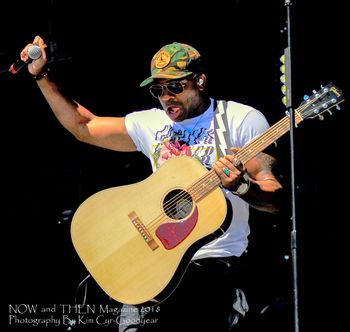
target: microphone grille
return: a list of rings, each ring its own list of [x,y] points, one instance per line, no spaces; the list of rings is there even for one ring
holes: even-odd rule
[[[28,55],[30,59],[35,60],[40,58],[42,54],[40,47],[36,45],[32,45],[34,46],[29,47],[28,51]]]

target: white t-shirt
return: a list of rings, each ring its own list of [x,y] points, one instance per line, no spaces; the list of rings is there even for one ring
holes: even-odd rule
[[[128,133],[133,140],[138,150],[145,154],[151,160],[153,172],[169,158],[175,155],[188,155],[198,159],[204,166],[210,169],[212,164],[217,160],[214,126],[214,100],[211,98],[211,105],[204,113],[194,118],[178,122],[172,121],[162,109],[155,108],[131,113],[126,116],[126,126]],[[240,256],[247,247],[250,230],[248,222],[249,216],[249,205],[239,197],[232,194],[229,190],[223,189],[224,194],[232,204],[233,210],[233,219],[229,227],[223,235],[200,248],[195,254],[193,259],[198,259],[208,257]],[[267,120],[261,112],[249,106],[228,100],[226,112],[230,141],[226,143],[232,147],[242,147],[255,137],[265,132],[269,127]]]

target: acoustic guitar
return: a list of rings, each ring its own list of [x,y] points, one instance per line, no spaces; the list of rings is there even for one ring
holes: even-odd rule
[[[213,170],[208,170],[196,159],[186,156],[170,158],[155,172],[143,181],[133,184],[105,189],[94,194],[85,200],[78,208],[73,217],[71,227],[71,237],[76,251],[85,266],[100,287],[113,299],[122,303],[135,305],[164,300],[176,289],[194,253],[204,244],[223,233],[227,227],[227,206],[225,198],[220,187],[220,179]],[[337,87],[330,83],[302,102],[294,112],[296,124],[307,118],[314,118],[331,109],[343,101],[342,93]],[[257,154],[286,133],[290,127],[290,119],[288,114],[237,152],[236,157],[243,165]]]

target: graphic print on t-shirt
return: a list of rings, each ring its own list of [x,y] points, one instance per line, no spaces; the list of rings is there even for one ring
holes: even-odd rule
[[[163,127],[163,129],[156,132],[155,137],[155,141],[160,143],[158,143],[152,147],[153,151],[153,161],[157,168],[170,158],[174,156],[186,155],[194,157],[207,167],[210,168],[215,159],[216,154],[215,151],[214,130],[210,128],[200,128],[193,130],[188,130],[175,125],[173,126],[167,125]]]

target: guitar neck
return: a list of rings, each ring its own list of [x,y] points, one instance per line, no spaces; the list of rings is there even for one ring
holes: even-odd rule
[[[290,121],[289,116],[286,116],[280,120],[272,126],[265,132],[254,139],[237,152],[235,156],[241,163],[243,165],[251,159],[258,153],[262,151],[267,147],[278,139],[287,132],[289,131],[290,127]],[[188,192],[192,195],[193,199],[197,202],[219,186],[221,183],[220,179],[213,169],[199,179],[188,188]],[[297,124],[303,120],[296,109],[295,114],[295,123]]]
[[[243,165],[251,159],[260,152],[273,143],[283,135],[290,130],[290,120],[289,116],[286,116],[280,120],[268,129],[267,131],[255,138],[236,153],[235,157],[240,161],[242,165]],[[300,123],[303,120],[296,109],[294,118],[296,124]]]
[[[306,118],[311,118],[320,117],[323,112],[328,111],[334,107],[339,108],[338,104],[344,101],[341,90],[331,83],[317,92],[312,96],[306,99],[294,112],[295,123],[298,124]],[[263,133],[255,138],[238,151],[235,155],[234,164],[237,165],[244,165],[260,152],[273,143],[283,135],[290,130],[290,119],[289,115],[287,115],[280,120]],[[189,193],[190,193],[195,201],[198,201],[215,189],[221,184],[221,180],[213,169],[200,178],[188,188]]]
[[[341,90],[331,83],[317,91],[311,97],[307,97],[294,112],[295,123],[297,124],[307,118],[312,118],[319,117],[320,119],[324,118],[321,114],[327,111],[331,114],[330,109],[335,108],[339,109],[338,103],[339,104],[344,101]],[[254,139],[237,152],[235,156],[237,159],[237,165],[243,165],[257,154],[263,150],[287,132],[290,128],[290,119],[289,115],[287,115],[272,126],[265,132]]]

